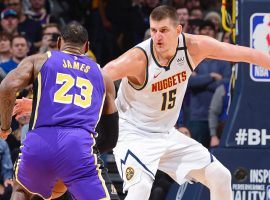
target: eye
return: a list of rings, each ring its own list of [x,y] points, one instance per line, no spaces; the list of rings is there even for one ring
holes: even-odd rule
[[[157,31],[156,29],[152,29],[151,27],[151,32],[154,33],[158,32]]]
[[[161,29],[160,31],[161,33],[165,33],[168,32],[168,29]]]

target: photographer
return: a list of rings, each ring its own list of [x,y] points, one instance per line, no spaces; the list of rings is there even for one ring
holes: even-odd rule
[[[45,51],[57,49],[57,40],[60,35],[60,29],[58,25],[56,24],[50,23],[52,24],[48,24],[43,27],[42,41],[41,46],[39,52],[42,53],[47,52]]]

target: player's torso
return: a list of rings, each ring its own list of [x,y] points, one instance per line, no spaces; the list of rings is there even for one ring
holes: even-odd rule
[[[54,126],[75,127],[79,127],[91,132],[93,132],[96,125],[99,119],[105,93],[105,88],[102,76],[99,68],[97,64],[83,55],[76,55],[57,51],[53,51],[47,55],[49,55],[49,57],[42,67],[34,84],[34,89],[33,110],[30,125],[30,129],[39,127]]]
[[[142,49],[146,54],[148,61],[148,65],[146,69],[146,82],[141,86],[137,86],[129,82],[127,78],[123,79],[118,93],[118,97],[116,101],[120,116],[123,119],[133,126],[138,128],[143,131],[148,132],[166,132],[173,127],[178,117],[181,106],[188,82],[188,79],[192,72],[192,68],[187,55],[188,53],[185,47],[182,34],[181,36],[180,34],[178,48],[175,55],[169,63],[167,67],[160,66],[154,56],[153,51],[152,43],[151,39],[145,41],[137,46],[137,47]]]

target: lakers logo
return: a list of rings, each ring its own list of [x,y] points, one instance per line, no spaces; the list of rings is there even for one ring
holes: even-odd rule
[[[134,176],[134,169],[132,167],[128,167],[126,170],[126,179],[129,180]]]

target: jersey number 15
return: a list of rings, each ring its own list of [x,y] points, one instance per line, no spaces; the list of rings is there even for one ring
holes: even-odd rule
[[[73,103],[78,106],[84,108],[90,107],[91,105],[92,98],[93,86],[89,80],[80,77],[76,77],[76,81],[71,75],[62,73],[57,73],[56,82],[56,84],[61,84],[62,86],[55,92],[54,97],[54,102],[62,103],[65,104],[69,104]],[[69,91],[75,84],[77,86],[76,87],[80,88],[80,95],[76,94],[67,94]]]
[[[171,109],[175,106],[176,94],[176,89],[172,90],[168,91],[170,92],[166,92],[162,94],[163,100],[161,111],[163,111],[167,109]]]

